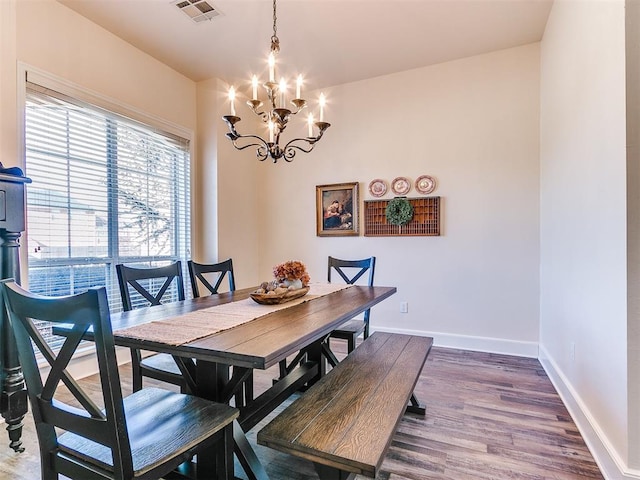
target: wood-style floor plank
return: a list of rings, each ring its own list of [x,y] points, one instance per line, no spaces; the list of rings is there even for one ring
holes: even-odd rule
[[[431,352],[416,388],[417,395],[427,408],[426,416],[404,415],[376,480],[579,480],[604,479],[570,416],[538,361],[534,359],[434,347]],[[39,459],[32,418],[28,415],[23,437],[26,451],[19,455],[8,449],[8,442],[0,434],[0,480],[33,480],[39,478]],[[271,415],[247,434],[271,480],[318,480],[317,474],[310,462],[255,444],[255,433],[270,420]],[[274,368],[263,372],[256,372],[255,387],[258,392],[269,387],[277,372]],[[131,392],[131,370],[126,364],[121,371],[124,394]],[[331,345],[338,350],[338,356],[345,355],[342,342],[334,340]],[[89,377],[82,384],[95,385],[96,377]],[[237,464],[237,476],[246,479]],[[145,385],[155,383],[145,379]]]

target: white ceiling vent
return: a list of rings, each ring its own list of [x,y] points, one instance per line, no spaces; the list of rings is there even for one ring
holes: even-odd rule
[[[173,3],[192,20],[197,23],[204,22],[202,21],[210,20],[215,17],[221,15],[221,13],[205,0],[175,0]]]

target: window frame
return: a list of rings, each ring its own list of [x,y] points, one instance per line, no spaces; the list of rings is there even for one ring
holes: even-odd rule
[[[19,65],[19,74],[23,80],[19,95],[21,122],[21,140],[20,144],[22,165],[28,177],[29,166],[26,157],[26,104],[28,83],[36,84],[43,88],[57,93],[88,106],[145,126],[149,130],[167,137],[176,137],[189,143],[186,151],[189,156],[188,163],[189,177],[184,180],[186,189],[184,203],[187,217],[177,219],[173,228],[171,251],[176,254],[164,255],[152,255],[139,257],[121,256],[117,251],[118,232],[117,213],[115,219],[110,217],[111,227],[108,228],[108,249],[106,257],[83,257],[52,259],[47,261],[47,265],[57,264],[60,266],[105,265],[105,277],[107,282],[117,282],[115,272],[115,264],[120,263],[134,264],[140,262],[155,265],[182,259],[184,268],[192,250],[193,236],[189,232],[182,242],[177,236],[183,235],[187,228],[192,229],[193,215],[193,191],[192,187],[194,156],[193,132],[174,124],[145,113],[49,74],[25,65]],[[29,270],[32,266],[37,268],[39,262],[30,262],[28,252],[28,232],[24,232],[23,236],[21,256],[23,260],[21,264],[21,272],[22,284],[28,289]],[[107,209],[116,211],[117,196],[113,194],[114,183],[108,181]],[[121,310],[121,302],[111,302],[110,308],[112,312]],[[176,219],[174,210],[171,218]],[[188,221],[188,227],[183,222]],[[176,236],[174,232],[181,232]]]

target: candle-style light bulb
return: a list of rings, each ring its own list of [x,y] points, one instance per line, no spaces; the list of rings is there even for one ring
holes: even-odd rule
[[[273,52],[272,51],[269,55],[268,59],[269,71],[269,80],[270,82],[274,82],[275,74],[275,57]]]
[[[252,98],[253,100],[257,100],[257,99],[258,79],[256,75],[253,75],[252,80]]]
[[[235,108],[235,90],[233,86],[229,88],[229,90],[228,94],[231,106],[231,116],[235,116],[236,115]]]
[[[302,79],[302,75],[298,75],[296,83],[296,99],[301,99],[301,93]]]
[[[324,107],[326,103],[326,99],[324,94],[322,93],[321,92],[319,99],[320,113],[320,117],[319,121],[322,122],[324,121]]]
[[[286,83],[284,78],[281,78],[279,83],[280,99],[280,104],[281,108],[284,108],[285,104],[285,99]]]
[[[308,118],[308,135],[309,137],[313,137],[313,127],[314,121],[313,114],[311,113],[309,113]]]
[[[274,142],[274,125],[273,121],[270,120],[268,123],[269,133],[269,142],[272,143]]]

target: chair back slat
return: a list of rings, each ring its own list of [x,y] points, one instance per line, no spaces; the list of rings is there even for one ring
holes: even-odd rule
[[[199,281],[207,288],[211,294],[217,294],[225,276],[227,276],[229,284],[229,291],[235,291],[235,282],[232,259],[228,259],[222,262],[211,264],[203,264],[192,261],[188,261],[188,267],[194,299],[200,296]],[[216,278],[215,286],[204,274],[214,274]]]
[[[358,260],[350,260],[340,259],[328,256],[328,280],[331,284],[333,270],[348,284],[355,284],[368,270],[369,274],[367,284],[369,286],[373,286],[374,280],[376,256]],[[370,308],[364,312],[364,321],[368,324],[370,316]]]
[[[177,300],[184,300],[185,296],[182,270],[182,266],[180,260],[166,266],[146,268],[139,268],[127,266],[120,264],[116,265],[116,269],[120,290],[123,308],[126,311],[132,310],[134,306],[129,285],[145,300],[152,306],[160,305],[169,289],[175,280],[177,292]],[[157,290],[153,291],[154,286],[152,281],[164,279],[163,283]],[[149,280],[149,286],[145,287],[139,281],[142,280]]]
[[[27,329],[30,337],[37,346],[44,357],[50,365],[50,370],[41,394],[41,399],[46,402],[52,401],[58,386],[61,380],[76,399],[86,410],[92,418],[97,418],[104,419],[105,417],[100,409],[85,393],[79,386],[75,380],[67,373],[66,368],[71,360],[84,334],[88,329],[88,325],[74,325],[72,332],[67,338],[63,344],[57,355],[55,355],[33,323],[29,322]]]
[[[375,257],[372,257],[360,260],[344,260],[328,256],[328,281],[331,282],[333,269],[347,284],[355,284],[368,270],[369,276],[367,284],[369,286],[373,286],[375,267]]]
[[[27,292],[10,279],[0,282],[0,289],[14,335],[36,426],[41,451],[52,452],[58,448],[58,435],[64,431],[70,432],[106,446],[112,450],[114,472],[117,478],[131,476],[133,471],[131,448],[127,430],[106,291],[104,287],[90,289],[84,293],[63,297],[44,297]],[[104,405],[100,408],[66,368],[77,349],[83,334],[89,328],[93,330],[95,342],[90,344],[94,346],[99,368],[101,392],[100,398],[93,397]],[[49,347],[35,324],[36,321],[72,325],[72,331],[57,354]],[[66,386],[79,407],[63,401],[57,395],[61,381]],[[51,367],[43,383],[36,356],[37,351],[41,353]]]

